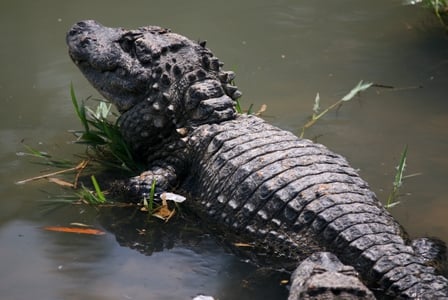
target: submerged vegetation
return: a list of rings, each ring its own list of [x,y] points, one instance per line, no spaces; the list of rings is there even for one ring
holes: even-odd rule
[[[448,29],[448,1],[446,0],[408,0],[404,3],[412,5],[420,4],[424,7],[432,10],[435,15],[447,31]]]

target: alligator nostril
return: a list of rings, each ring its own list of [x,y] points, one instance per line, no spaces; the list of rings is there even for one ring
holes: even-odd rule
[[[73,25],[71,29],[69,30],[68,35],[69,36],[71,37],[82,34],[84,32],[88,31],[90,27],[98,26],[99,24],[96,22],[92,20],[84,20],[86,21],[81,21]]]
[[[86,37],[81,40],[79,45],[84,48],[86,48],[89,44],[90,46],[91,41],[92,40],[88,37]]]

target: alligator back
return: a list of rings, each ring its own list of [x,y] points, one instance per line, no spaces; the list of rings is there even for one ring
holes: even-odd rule
[[[285,257],[292,261],[300,261],[317,251],[330,251],[338,255],[343,263],[354,266],[371,288],[379,288],[388,294],[406,297],[415,297],[424,295],[447,296],[447,279],[436,275],[433,268],[425,265],[424,261],[414,253],[401,227],[383,207],[365,182],[343,157],[332,152],[322,145],[298,138],[291,133],[277,128],[254,116],[240,116],[235,120],[219,124],[202,126],[192,133],[189,144],[190,150],[194,155],[188,185],[192,187],[193,197],[200,199],[199,209],[211,219],[238,234],[248,237],[269,250],[272,254]]]

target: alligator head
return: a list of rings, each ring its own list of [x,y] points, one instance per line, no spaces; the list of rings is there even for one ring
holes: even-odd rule
[[[159,143],[164,139],[174,136],[176,129],[208,123],[214,123],[235,118],[234,100],[242,94],[231,84],[235,73],[222,71],[222,64],[205,46],[204,42],[194,42],[167,29],[155,26],[144,27],[134,30],[106,27],[92,20],[76,23],[69,31],[66,38],[71,58],[91,83],[103,96],[114,104],[122,115],[120,119],[120,125],[125,138],[137,150],[148,146],[148,143]]]

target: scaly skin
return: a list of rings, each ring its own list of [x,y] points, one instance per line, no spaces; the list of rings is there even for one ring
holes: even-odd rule
[[[359,279],[358,274],[353,267],[344,265],[340,261],[334,254],[327,252],[318,252],[313,254],[302,262],[293,273],[291,277],[291,285],[288,300],[318,300],[333,299],[356,300],[373,300],[375,297],[372,292],[365,287]]]
[[[140,194],[147,193],[154,177],[160,190],[165,190],[177,187],[190,195],[188,203],[208,220],[231,232],[254,242],[271,255],[284,258],[294,266],[317,251],[331,251],[345,264],[353,267],[358,271],[363,282],[383,296],[399,298],[415,298],[440,299],[448,296],[448,279],[437,274],[434,268],[427,265],[427,261],[415,252],[401,227],[383,207],[368,186],[348,164],[346,160],[323,146],[304,139],[300,139],[253,116],[238,115],[234,109],[234,100],[242,94],[232,85],[233,73],[221,71],[222,64],[205,46],[156,26],[131,30],[109,28],[92,21],[84,21],[74,25],[67,35],[70,56],[93,85],[109,100],[116,105],[121,114],[120,125],[123,135],[137,156],[148,163],[148,171],[130,180],[128,191]]]

